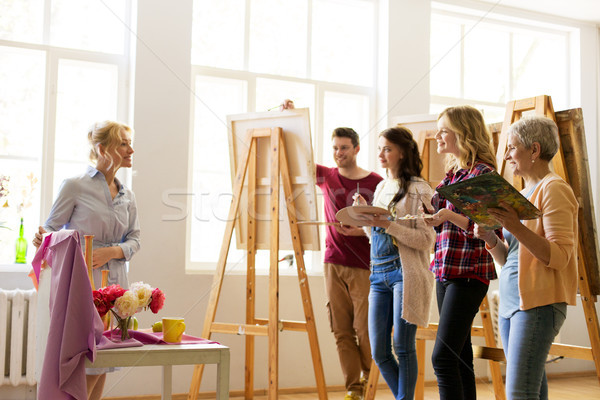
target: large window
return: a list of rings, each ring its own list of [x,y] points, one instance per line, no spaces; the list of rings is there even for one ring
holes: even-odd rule
[[[96,2],[73,0],[1,0],[0,5],[0,86],[2,93],[0,100],[0,173],[6,183],[8,193],[0,201],[0,225],[10,229],[0,229],[0,265],[13,263],[20,218],[24,219],[26,240],[30,243],[37,226],[46,219],[59,185],[65,178],[83,172],[88,159],[87,130],[94,122],[108,119],[128,121],[127,111],[131,8],[131,1],[111,0]],[[33,257],[33,251],[29,249],[28,260]]]
[[[191,192],[192,212],[188,227],[188,270],[214,269],[223,237],[231,196],[231,175],[229,169],[229,150],[226,115],[276,109],[285,97],[292,99],[297,108],[309,108],[315,161],[332,167],[330,132],[337,126],[352,126],[362,137],[359,162],[366,168],[370,142],[369,128],[374,125],[376,53],[376,0],[194,0],[192,63],[194,90],[194,112]],[[230,268],[245,272],[245,254],[233,245],[228,256]],[[308,268],[320,269],[321,254],[307,252],[305,259]],[[267,252],[259,252],[257,267],[268,268]],[[319,213],[323,207],[319,200]]]
[[[432,7],[431,36],[431,73],[430,78],[431,104],[430,113],[437,113],[447,106],[461,104],[470,104],[482,109],[488,122],[498,122],[503,120],[506,103],[511,100],[546,94],[551,96],[556,110],[560,110],[571,106],[580,89],[570,82],[576,82],[572,75],[577,73],[577,68],[572,68],[572,41],[577,39],[577,31],[573,28],[485,13],[453,7],[447,4],[433,2]]]

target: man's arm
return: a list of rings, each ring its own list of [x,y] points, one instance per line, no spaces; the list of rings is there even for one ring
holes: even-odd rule
[[[365,232],[362,228],[358,227],[351,226],[345,225],[339,225],[341,226],[336,225],[335,228],[337,231],[339,233],[346,236],[366,236]]]

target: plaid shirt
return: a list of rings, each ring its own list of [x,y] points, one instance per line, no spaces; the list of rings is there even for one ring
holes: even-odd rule
[[[485,242],[474,237],[474,223],[469,219],[466,231],[448,221],[436,227],[435,257],[431,264],[430,269],[435,275],[438,281],[444,281],[457,278],[474,278],[488,284],[490,280],[497,278],[493,258],[485,248]],[[438,187],[449,185],[461,181],[492,171],[493,169],[490,165],[479,162],[471,169],[461,169],[455,172],[449,171]],[[436,191],[432,199],[432,204],[436,211],[445,208],[459,214],[464,215]],[[499,228],[495,233],[502,239],[502,232]]]

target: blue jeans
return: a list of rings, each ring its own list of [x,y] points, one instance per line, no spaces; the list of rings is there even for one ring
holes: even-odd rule
[[[565,321],[566,315],[566,303],[554,305],[547,305],[524,311],[518,311],[509,318],[499,318],[499,325],[501,337],[507,360],[506,373],[506,391],[507,399],[533,399],[548,400],[548,391],[545,370],[545,362],[553,341]]]
[[[409,323],[401,318],[402,313],[403,277],[401,264],[396,247],[395,259],[388,261],[394,255],[390,250],[390,245],[395,248],[388,234],[378,232],[372,232],[371,249],[372,263],[370,280],[369,309],[369,334],[372,356],[385,380],[396,399],[413,399],[414,395],[418,372],[416,349],[416,338],[417,326]],[[392,353],[392,327],[393,329],[393,349],[396,356]]]

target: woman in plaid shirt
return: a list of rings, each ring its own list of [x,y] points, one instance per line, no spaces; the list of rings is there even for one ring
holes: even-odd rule
[[[476,399],[476,391],[471,340],[471,324],[488,289],[489,281],[497,278],[492,257],[486,250],[484,241],[474,237],[474,223],[437,192],[431,201],[436,213],[432,219],[426,219],[427,223],[436,229],[435,256],[430,268],[435,275],[438,309],[440,317],[436,340],[432,356],[432,361],[438,383],[440,398],[453,400]],[[481,113],[471,106],[458,106],[445,109],[438,117],[437,148],[438,153],[447,155],[448,173],[438,187],[455,183],[493,170],[496,166],[495,157],[489,131]]]

